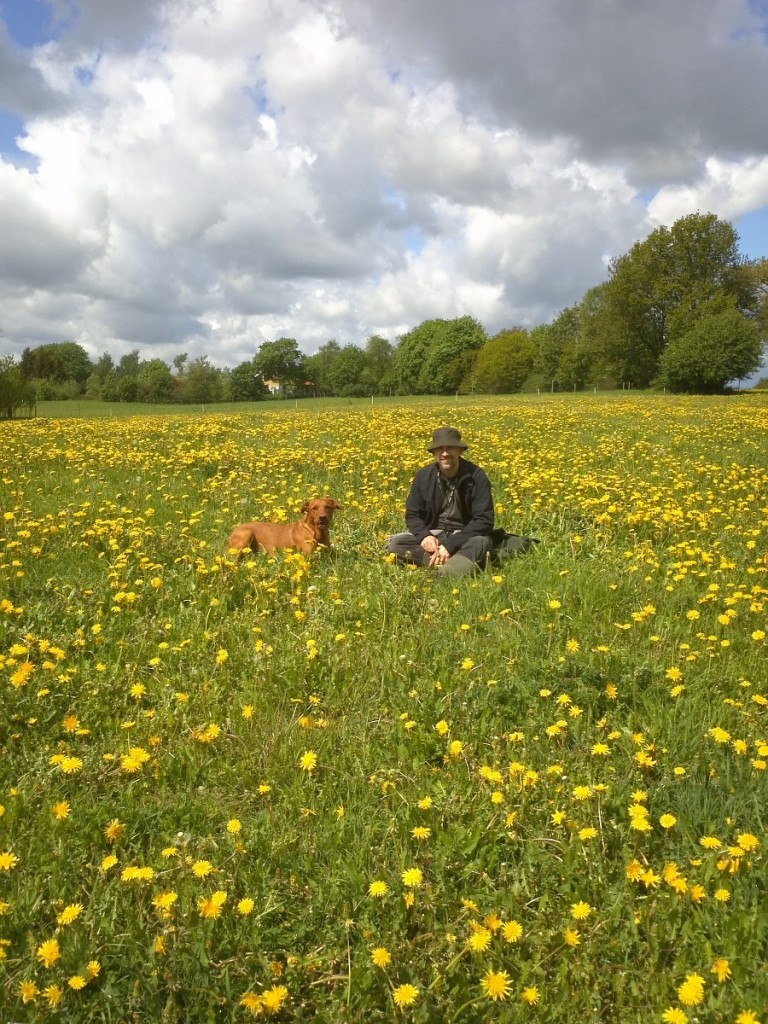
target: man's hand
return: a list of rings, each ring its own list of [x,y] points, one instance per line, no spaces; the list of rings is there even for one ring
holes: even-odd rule
[[[450,556],[448,551],[443,545],[439,545],[437,550],[431,555],[428,565],[430,567],[444,564]]]
[[[422,549],[430,555],[428,567],[444,564],[450,556],[449,552],[445,548],[434,535],[429,535],[420,542]]]

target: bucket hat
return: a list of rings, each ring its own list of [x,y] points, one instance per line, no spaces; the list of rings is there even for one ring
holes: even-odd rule
[[[456,428],[448,427],[443,427],[435,429],[431,440],[426,449],[431,452],[439,448],[448,447],[455,447],[465,451],[468,447],[462,440],[460,432]]]

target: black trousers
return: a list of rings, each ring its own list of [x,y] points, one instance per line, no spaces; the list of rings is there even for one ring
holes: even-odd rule
[[[423,550],[419,542],[413,534],[406,532],[389,536],[386,543],[385,550],[390,554],[394,554],[397,560],[401,562],[408,562],[418,565],[427,565],[431,556]],[[453,559],[460,555],[462,559],[467,559],[476,565],[484,568],[488,557],[493,549],[493,544],[490,536],[472,536],[446,561],[447,567]],[[432,530],[432,534],[440,540],[445,534],[441,531]]]

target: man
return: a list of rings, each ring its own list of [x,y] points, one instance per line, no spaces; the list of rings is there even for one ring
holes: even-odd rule
[[[484,567],[493,547],[494,510],[489,479],[483,470],[461,456],[467,448],[456,428],[442,427],[435,430],[427,449],[434,456],[434,462],[418,470],[414,478],[406,501],[405,518],[409,532],[392,535],[387,540],[386,551],[394,555],[398,561],[433,567],[444,575],[463,575],[473,573]]]

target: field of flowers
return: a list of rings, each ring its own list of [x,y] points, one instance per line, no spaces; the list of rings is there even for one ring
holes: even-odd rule
[[[84,1022],[365,1021],[714,1022],[768,1022],[768,643],[768,395],[701,399],[627,394],[623,396],[533,396],[511,400],[311,407],[231,414],[23,421],[0,426],[0,1020]],[[457,424],[492,481],[499,523],[542,540],[536,551],[476,577],[450,581],[390,564],[381,553],[385,535],[401,529],[404,495],[434,426]],[[334,555],[230,558],[224,542],[233,524],[248,519],[290,520],[314,493],[339,498]]]

